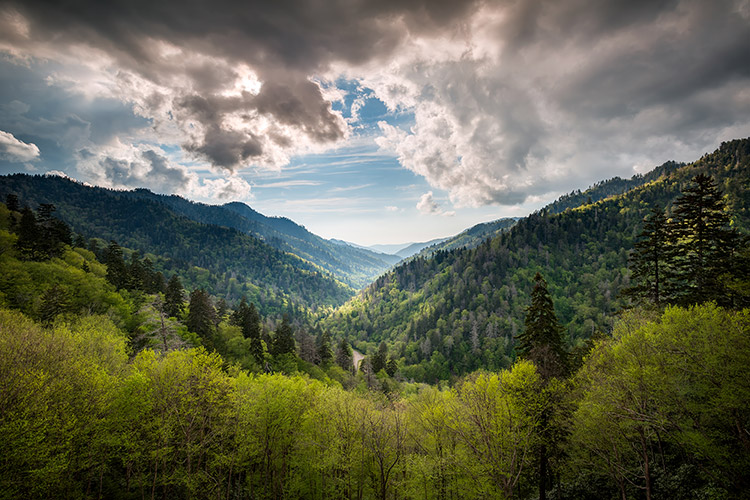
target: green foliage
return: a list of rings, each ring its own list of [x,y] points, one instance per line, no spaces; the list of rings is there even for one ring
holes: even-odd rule
[[[563,330],[556,316],[553,303],[547,288],[547,284],[541,274],[537,273],[534,278],[535,284],[531,296],[531,304],[527,310],[523,332],[517,337],[518,343],[516,350],[520,357],[530,360],[535,364],[543,380],[564,376],[567,371],[567,354],[565,342],[562,336]]]
[[[329,273],[309,261],[273,247],[242,229],[199,222],[177,213],[156,197],[142,197],[137,194],[90,187],[55,176],[30,176],[17,174],[3,177],[0,186],[0,195],[15,194],[23,203],[32,204],[54,203],[61,218],[79,234],[118,242],[122,246],[153,257],[151,261],[156,271],[171,275],[177,273],[184,285],[190,289],[203,288],[214,296],[224,298],[231,304],[237,302],[243,294],[248,296],[264,314],[295,313],[298,308],[314,309],[341,304],[353,294],[352,289],[333,278]]]
[[[750,404],[750,387],[748,373],[750,362],[750,311],[729,312],[710,304],[686,309],[668,308],[656,322],[637,310],[630,313],[615,328],[615,339],[598,344],[578,376],[581,398],[575,414],[571,448],[575,453],[570,470],[590,469],[610,478],[612,485],[624,495],[632,495],[632,485],[650,490],[654,497],[673,498],[695,498],[691,496],[680,496],[674,489],[683,470],[692,470],[694,489],[706,495],[737,497],[748,490],[747,479],[750,475],[750,447],[747,434],[750,421],[745,410]]]
[[[733,226],[740,230],[750,229],[750,208],[745,186],[750,185],[750,139],[723,144],[719,150],[690,165],[668,165],[637,181],[637,186],[629,191],[620,190],[601,197],[598,201],[555,213],[558,209],[543,210],[520,220],[508,230],[474,248],[437,252],[430,258],[415,258],[395,268],[325,319],[324,324],[337,337],[374,345],[384,340],[398,360],[404,378],[433,383],[437,380],[455,380],[463,374],[482,368],[497,370],[510,366],[515,356],[513,339],[522,330],[526,309],[530,303],[534,276],[538,271],[545,276],[558,318],[565,328],[571,347],[582,346],[594,333],[611,331],[617,313],[628,304],[620,292],[631,284],[628,263],[629,252],[637,238],[640,223],[653,206],[663,206],[668,212],[686,185],[699,173],[711,174],[721,186]],[[743,290],[742,272],[739,268],[721,281]]]

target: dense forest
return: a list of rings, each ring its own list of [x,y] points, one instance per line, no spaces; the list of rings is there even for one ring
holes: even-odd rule
[[[436,252],[432,258],[416,257],[385,275],[356,298],[331,313],[321,306],[338,296],[305,291],[335,283],[312,267],[284,292],[299,301],[299,307],[269,307],[262,286],[277,287],[272,296],[283,297],[279,282],[257,281],[228,296],[215,280],[239,246],[277,252],[234,229],[223,228],[215,242],[200,240],[218,230],[172,214],[160,231],[193,230],[198,234],[164,234],[165,241],[206,245],[207,272],[197,281],[186,268],[174,265],[163,241],[148,239],[126,215],[103,215],[102,228],[111,223],[125,238],[89,225],[85,234],[52,202],[31,203],[26,191],[7,192],[0,214],[0,498],[445,499],[750,499],[750,266],[748,178],[749,140],[724,143],[720,150],[690,165],[671,164],[626,192],[597,197],[596,193],[618,188],[619,181],[591,187],[582,206],[533,214],[474,248]],[[274,280],[290,261],[273,252],[266,263],[247,264]],[[287,279],[297,280],[301,272],[295,264]],[[143,211],[162,209],[140,200]]]
[[[659,175],[638,176],[633,182],[638,186],[621,194],[622,182],[605,182],[593,187],[580,197],[601,199],[558,213],[546,208],[520,220],[509,229],[475,247],[436,252],[433,257],[412,259],[379,278],[356,298],[337,310],[324,322],[335,336],[345,337],[362,351],[371,352],[383,341],[389,344],[391,355],[398,359],[406,378],[428,382],[451,379],[480,368],[495,370],[509,367],[514,358],[514,338],[521,330],[535,273],[540,272],[547,278],[560,320],[567,330],[567,340],[572,345],[581,345],[594,334],[610,332],[618,312],[631,303],[621,292],[630,285],[628,258],[639,233],[642,221],[654,207],[660,207],[671,218],[674,202],[695,176],[702,173],[712,176],[723,194],[732,227],[747,232],[750,227],[750,140],[726,142],[716,151],[689,165],[666,164],[656,170]],[[557,201],[551,207],[561,207]]]
[[[94,238],[100,240],[93,245],[106,246],[112,241],[149,257],[155,268],[166,274],[177,273],[189,289],[204,288],[213,295],[235,304],[243,294],[249,296],[263,310],[269,313],[290,312],[298,308],[305,309],[339,305],[352,296],[353,290],[316,265],[297,256],[274,248],[262,240],[229,226],[197,222],[170,209],[168,205],[143,196],[137,192],[123,192],[90,187],[56,176],[31,176],[18,174],[1,178],[0,193],[16,195],[20,204],[32,207],[42,204],[54,204],[59,218],[87,240]]]

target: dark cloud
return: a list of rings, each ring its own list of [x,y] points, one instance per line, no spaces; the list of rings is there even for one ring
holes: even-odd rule
[[[450,193],[452,201],[470,204],[515,203],[560,187],[567,189],[608,176],[629,174],[634,165],[707,150],[725,133],[750,133],[750,3],[746,0],[476,0],[345,0],[223,1],[84,0],[75,2],[9,1],[0,8],[0,43],[10,53],[50,59],[72,47],[89,47],[93,58],[107,55],[101,71],[116,71],[117,79],[107,85],[105,95],[85,99],[56,81],[47,92],[37,88],[36,95],[50,95],[49,101],[37,101],[10,77],[0,76],[6,100],[0,103],[0,128],[23,140],[36,136],[81,145],[102,144],[138,127],[152,127],[156,136],[231,172],[248,164],[281,166],[295,153],[336,143],[347,136],[347,126],[313,78],[335,69],[371,88],[390,108],[414,112],[414,125],[408,130],[388,130],[384,140],[407,168]],[[106,163],[109,173],[128,179],[124,164]]]
[[[110,157],[105,157],[98,160],[101,169],[100,173],[108,185],[120,188],[127,188],[149,186],[154,190],[168,193],[183,192],[188,188],[191,178],[187,171],[182,167],[170,165],[168,159],[153,150],[145,150],[138,157],[131,160]]]

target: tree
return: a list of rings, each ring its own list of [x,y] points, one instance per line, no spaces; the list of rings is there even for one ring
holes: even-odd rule
[[[372,368],[374,373],[377,373],[386,368],[387,361],[388,349],[386,344],[383,340],[380,344],[377,351],[372,357]]]
[[[681,197],[675,201],[674,216],[674,232],[676,243],[676,269],[679,292],[675,302],[681,305],[689,305],[711,301],[715,301],[720,305],[727,305],[728,294],[721,277],[732,269],[736,251],[738,250],[739,234],[729,226],[730,220],[722,194],[711,177],[705,174],[699,174],[693,178],[693,185],[685,189]]]
[[[17,195],[12,193],[8,193],[6,197],[5,203],[8,210],[17,212],[20,211],[19,201]]]
[[[245,296],[243,296],[236,310],[231,314],[230,322],[235,325],[240,327],[244,337],[249,339],[260,338],[260,317],[255,306],[252,302],[248,304]]]
[[[331,346],[331,338],[329,330],[324,330],[320,332],[316,338],[316,342],[317,354],[320,361],[320,364],[324,366],[328,365],[333,357],[333,354]]]
[[[37,225],[36,219],[33,213],[29,207],[25,206],[22,211],[17,233],[18,237],[16,247],[19,251],[21,257],[25,259],[32,260],[37,258],[38,254],[37,246],[40,235],[40,230]]]
[[[342,338],[337,347],[336,352],[336,363],[343,369],[351,373],[353,369],[352,353],[352,349],[347,340]]]
[[[288,317],[285,315],[276,330],[272,345],[272,354],[275,356],[280,356],[284,354],[295,354],[296,349],[293,330],[288,320]]]
[[[112,239],[105,253],[105,263],[107,266],[107,280],[111,283],[118,289],[127,287],[128,281],[128,272],[123,257],[123,253],[121,247]]]
[[[169,317],[175,317],[179,318],[182,314],[184,310],[184,290],[180,280],[177,274],[173,274],[167,284],[165,295],[164,310]]]
[[[538,271],[534,277],[535,283],[531,296],[531,305],[526,309],[525,326],[524,331],[517,338],[518,343],[516,350],[520,357],[531,360],[536,366],[543,380],[565,375],[567,368],[567,354],[563,337],[564,329],[560,324],[555,313],[554,306],[545,281]]]
[[[215,349],[214,341],[215,325],[215,310],[208,294],[204,289],[196,289],[190,295],[189,309],[186,321],[186,325],[189,330],[199,335],[207,347]]]
[[[536,365],[543,386],[547,385],[553,378],[565,376],[567,370],[568,360],[563,338],[563,329],[556,316],[553,303],[544,279],[538,271],[535,277],[535,283],[531,296],[531,304],[527,309],[524,332],[517,338],[519,342],[517,351],[521,357],[530,360]],[[539,500],[545,500],[548,477],[548,444],[551,448],[558,443],[552,441],[550,431],[554,429],[553,423],[554,417],[554,406],[545,401],[539,419]]]
[[[630,267],[632,274],[631,278],[635,283],[623,292],[636,303],[650,303],[657,307],[669,299],[674,290],[670,290],[673,286],[671,267],[674,255],[674,250],[672,229],[663,211],[655,206],[643,221],[643,228],[638,236],[639,240],[634,244],[634,250],[630,256]]]

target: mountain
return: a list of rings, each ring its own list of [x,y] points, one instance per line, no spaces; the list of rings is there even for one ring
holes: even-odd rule
[[[374,251],[388,254],[395,255],[401,250],[407,247],[419,243],[407,242],[409,243],[385,244],[377,244],[366,247]]]
[[[353,290],[333,277],[329,272],[309,261],[274,247],[247,232],[254,222],[237,216],[230,223],[218,224],[219,220],[228,221],[234,213],[228,209],[192,203],[178,197],[161,197],[145,190],[119,191],[89,186],[61,177],[16,174],[0,178],[0,197],[16,194],[21,204],[34,208],[43,203],[53,203],[57,209],[56,215],[85,237],[116,241],[121,245],[150,256],[156,269],[167,275],[178,273],[187,289],[204,287],[212,294],[234,304],[244,293],[267,314],[288,311],[290,307],[317,308],[341,304],[353,294]]]
[[[481,368],[492,370],[508,367],[514,356],[514,337],[521,331],[535,273],[539,272],[547,279],[557,314],[572,345],[580,344],[597,331],[608,332],[612,326],[614,314],[626,305],[618,293],[629,283],[628,256],[643,219],[654,205],[670,209],[673,201],[699,172],[712,175],[724,193],[736,227],[746,232],[750,226],[750,139],[726,142],[716,151],[689,165],[667,163],[649,174],[626,181],[615,179],[598,184],[583,193],[564,197],[544,209],[518,221],[509,229],[475,247],[436,251],[430,256],[418,256],[394,268],[326,319],[326,325],[337,335],[347,338],[361,351],[372,352],[380,341],[387,342],[405,377],[423,381],[444,380]]]
[[[477,246],[487,239],[496,236],[514,225],[518,219],[516,218],[504,218],[489,222],[477,224],[453,237],[438,241],[434,244],[423,248],[418,253],[419,256],[426,257],[434,254],[439,251],[447,251],[462,248],[473,248]]]
[[[449,239],[450,238],[438,238],[427,242],[417,243],[413,243],[397,251],[395,254],[404,259],[412,256],[420,252],[425,248],[437,245]]]
[[[288,218],[265,216],[243,203],[234,202],[219,206],[193,202],[176,195],[159,195],[145,189],[123,192],[123,196],[131,196],[164,204],[177,213],[198,222],[233,228],[261,239],[271,246],[281,251],[291,253],[329,272],[341,281],[356,289],[361,289],[401,259],[396,257],[376,253],[366,249],[343,246],[317,236]]]

